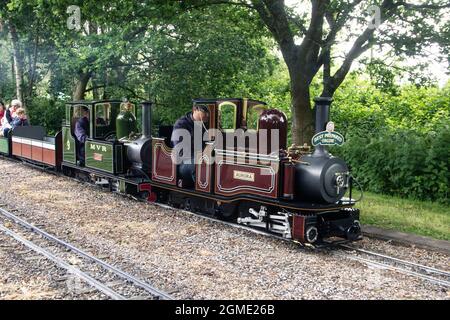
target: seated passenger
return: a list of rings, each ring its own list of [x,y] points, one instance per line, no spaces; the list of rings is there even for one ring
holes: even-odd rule
[[[5,115],[6,111],[6,108],[3,102],[1,100],[0,102],[0,136],[3,136],[3,128],[5,124],[5,122],[7,122]]]
[[[7,137],[9,131],[17,127],[22,126],[28,126],[29,124],[25,113],[25,109],[20,107],[14,112],[14,116],[9,126],[5,123],[3,128],[2,126],[3,136]]]
[[[106,126],[107,124],[107,123],[104,118],[100,117],[97,117],[96,120],[96,124],[99,126]]]
[[[11,105],[6,111],[5,114],[6,120],[10,125],[14,117],[16,117],[16,113],[19,108],[22,108],[22,103],[20,100],[14,99],[16,100],[12,100]]]
[[[78,119],[75,125],[75,132],[74,132],[76,139],[75,138],[76,146],[76,151],[77,164],[84,167],[85,161],[85,142],[89,134],[89,109],[82,105],[81,110],[82,116]]]
[[[15,114],[16,114],[11,123],[12,128],[14,128],[20,126],[27,126],[29,125],[25,111],[25,109],[23,108],[18,108]]]
[[[184,186],[189,187],[193,187],[195,180],[195,154],[194,152],[203,150],[203,135],[206,130],[209,123],[209,113],[208,108],[204,105],[194,105],[192,110],[177,120],[174,126],[171,139],[172,144],[178,154],[177,155],[181,161],[179,168],[179,173],[182,177]],[[183,141],[183,133],[189,134],[190,143],[184,143],[182,148],[175,147]],[[195,125],[199,125],[201,136],[196,138],[194,137]],[[194,146],[194,141],[200,141],[200,146]],[[183,155],[183,147],[188,148],[190,145],[190,150],[187,150]],[[183,132],[179,129],[183,129],[186,131]]]
[[[4,115],[0,120],[0,136],[3,137],[4,135],[4,129],[8,128],[9,130],[11,127],[11,126],[7,119],[7,117],[6,115],[9,108],[9,105],[6,105],[4,113]]]

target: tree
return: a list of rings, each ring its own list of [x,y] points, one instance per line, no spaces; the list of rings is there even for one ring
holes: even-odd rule
[[[15,80],[16,84],[16,95],[19,100],[24,101],[23,86],[23,66],[22,57],[19,46],[19,40],[16,29],[15,25],[11,22],[9,25],[9,31],[12,45],[13,49],[13,66]]]
[[[192,10],[211,5],[230,5],[257,12],[260,18],[277,42],[289,71],[291,92],[291,108],[293,123],[293,141],[299,144],[308,143],[313,133],[313,113],[311,107],[310,86],[314,78],[320,74],[322,75],[322,97],[332,97],[349,72],[353,63],[365,52],[376,45],[388,48],[398,56],[409,57],[428,54],[425,49],[434,43],[441,44],[443,53],[450,45],[449,12],[450,4],[443,0],[421,0],[420,4],[399,0],[378,0],[374,1],[356,0],[319,0],[301,1],[301,12],[297,13],[285,5],[284,0],[194,0],[181,3],[182,8]],[[343,57],[339,57],[341,44],[349,42],[353,44]]]
[[[49,48],[43,47],[43,41],[48,30],[44,27],[40,25],[32,6],[30,4],[13,1],[9,1],[0,3],[0,24],[2,31],[0,31],[0,38],[9,45],[5,46],[6,51],[12,56],[11,62],[12,78],[14,82],[15,92],[9,96],[22,100],[24,108],[33,97],[36,82],[40,80],[39,78],[44,76],[44,74],[39,74],[37,65],[44,60],[37,61],[46,54],[42,54]],[[7,75],[2,74],[2,79],[8,79]]]
[[[270,74],[276,61],[271,51],[274,45],[273,40],[265,38],[267,33],[254,12],[251,21],[247,12],[230,7],[208,7],[193,11],[180,11],[176,2],[158,3],[111,0],[101,0],[94,2],[67,0],[13,0],[0,7],[0,16],[16,21],[18,37],[28,62],[28,56],[37,49],[39,63],[29,64],[49,75],[46,79],[38,78],[34,83],[41,84],[52,98],[68,96],[77,101],[86,98],[119,98],[124,97],[141,100],[150,98],[171,107],[166,116],[179,116],[173,109],[189,106],[191,98],[200,96],[207,97],[230,95],[240,92],[244,95],[253,90]],[[72,7],[79,8],[80,20],[70,27],[66,23],[73,15]],[[29,27],[31,21],[39,21],[38,26]],[[38,28],[40,33],[28,40]],[[37,48],[33,45],[35,39],[39,39]]]

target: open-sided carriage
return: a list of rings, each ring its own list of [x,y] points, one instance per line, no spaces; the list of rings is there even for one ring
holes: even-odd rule
[[[45,168],[49,168],[57,170],[60,168],[62,159],[61,147],[61,132],[59,132],[54,136],[47,136],[45,128],[41,126],[19,126],[10,131],[7,137],[0,137],[0,153],[7,156],[12,156]]]

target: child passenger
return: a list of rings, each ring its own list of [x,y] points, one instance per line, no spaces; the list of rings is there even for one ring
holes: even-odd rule
[[[29,124],[25,114],[25,109],[24,109],[20,107],[16,110],[15,111],[15,115],[12,119],[11,123],[9,125],[5,120],[4,123],[4,127],[2,127],[2,132],[4,137],[7,137],[8,133],[13,129],[19,126],[28,126]]]

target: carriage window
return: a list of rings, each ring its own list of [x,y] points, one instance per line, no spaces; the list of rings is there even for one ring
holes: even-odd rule
[[[219,110],[219,124],[221,129],[224,130],[232,130],[236,129],[236,124],[237,106],[233,103],[229,102],[225,102],[221,104],[220,104],[218,108]]]
[[[263,111],[268,109],[269,108],[265,105],[261,104],[256,104],[258,105],[249,106],[247,113],[247,128],[250,130],[258,130],[259,128],[259,119]]]
[[[82,107],[88,107],[85,105],[74,105],[72,108],[72,118],[78,118],[82,117],[82,113],[81,111]]]
[[[110,125],[111,111],[111,106],[108,102],[104,104],[99,104],[95,105],[95,122],[97,127],[108,126]]]

